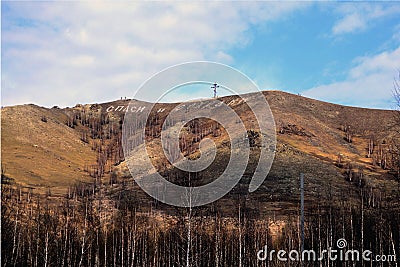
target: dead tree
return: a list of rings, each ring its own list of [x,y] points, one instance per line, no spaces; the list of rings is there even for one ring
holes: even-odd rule
[[[347,126],[346,126],[345,130],[346,136],[345,134],[345,139],[348,143],[352,143],[352,139],[353,135],[351,127],[349,125]]]
[[[395,126],[396,136],[394,139],[394,151],[392,152],[395,156],[395,160],[396,159],[394,163],[395,167],[393,168],[397,170],[397,178],[400,182],[400,70],[399,73],[399,78],[394,80],[394,88],[393,93],[398,107],[395,113]]]

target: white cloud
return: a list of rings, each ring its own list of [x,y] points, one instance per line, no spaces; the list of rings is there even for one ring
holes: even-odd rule
[[[394,28],[394,32],[392,36],[392,40],[396,42],[399,42],[400,44],[400,24],[399,24]]]
[[[392,4],[384,3],[386,4],[376,3],[347,3],[339,5],[337,11],[341,17],[335,24],[332,28],[332,35],[339,35],[357,32],[362,31],[368,28],[375,21],[381,18],[393,15],[398,15],[400,12],[400,6],[397,4]]]
[[[349,104],[358,103],[358,105],[364,107],[381,108],[394,107],[392,91],[394,78],[397,76],[400,69],[400,46],[392,51],[388,51],[369,57],[361,57],[354,60],[355,66],[348,72],[348,76],[346,80],[316,87],[303,91],[303,95],[322,100],[342,104]]]
[[[232,56],[222,51],[218,51],[215,56],[217,62],[220,62],[226,64],[230,64],[234,62],[234,60]]]
[[[106,100],[117,99],[121,96],[131,96],[140,84],[153,74],[170,65],[193,60],[213,60],[228,64],[234,62],[234,58],[227,52],[231,47],[244,46],[251,41],[250,26],[281,18],[304,5],[296,3],[248,3],[210,2],[196,3],[178,2],[172,3],[156,2],[85,2],[11,2],[3,3],[2,21],[3,25],[2,36],[2,105],[22,104],[31,102],[49,106],[54,105],[73,105],[78,102],[98,102]]]
[[[387,73],[391,71],[397,71],[400,67],[400,47],[392,51],[386,51],[374,56],[370,57],[358,57],[355,61],[358,65],[352,68],[349,74],[351,78],[356,79],[362,78],[370,74],[379,73]]]
[[[360,16],[360,14],[354,13],[352,14],[346,15],[346,16],[335,24],[332,30],[334,35],[335,34],[339,34],[352,32],[356,30],[361,30],[365,28],[366,27],[366,23],[365,19]]]

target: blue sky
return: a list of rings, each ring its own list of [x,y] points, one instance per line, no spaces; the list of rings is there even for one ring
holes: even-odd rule
[[[400,2],[361,2],[356,3],[320,2],[213,2],[192,3],[182,2],[41,2],[7,2],[1,1],[2,41],[2,105],[33,103],[44,106],[73,106],[77,103],[88,103],[108,101],[124,96],[131,97],[144,81],[159,71],[172,65],[190,61],[205,60],[224,63],[238,69],[253,79],[262,90],[281,90],[335,103],[355,106],[390,109],[395,107],[392,95],[393,83],[400,69]],[[212,91],[206,86],[203,95],[187,90],[178,99],[212,95]]]

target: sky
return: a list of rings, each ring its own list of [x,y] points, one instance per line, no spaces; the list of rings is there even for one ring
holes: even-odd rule
[[[261,90],[280,90],[334,103],[361,107],[391,109],[396,107],[393,97],[393,81],[399,78],[400,64],[400,2],[241,2],[138,2],[60,1],[46,2],[1,1],[1,106],[31,103],[48,107],[56,106],[74,106],[78,103],[99,103],[133,96],[142,83],[160,71],[173,65],[193,61],[210,61],[226,64],[242,72],[255,82]],[[176,96],[176,100],[198,97],[197,90],[189,87]],[[207,85],[204,90],[211,97],[213,92]]]

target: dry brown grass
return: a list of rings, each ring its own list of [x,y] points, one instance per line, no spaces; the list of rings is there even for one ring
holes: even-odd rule
[[[2,134],[1,138],[2,166],[4,174],[24,186],[33,188],[43,192],[47,188],[51,188],[52,192],[65,193],[68,186],[80,180],[89,180],[89,176],[84,171],[84,166],[87,161],[91,163],[95,161],[95,155],[88,144],[81,141],[79,132],[65,125],[66,116],[61,110],[55,109],[48,109],[32,105],[23,105],[19,106],[6,107],[1,110],[1,122]],[[41,120],[42,116],[46,116],[47,122]]]
[[[278,149],[270,174],[260,189],[250,196],[249,204],[256,208],[261,206],[271,211],[296,209],[298,200],[298,178],[300,171],[306,174],[307,197],[312,201],[327,197],[328,187],[338,199],[344,195],[356,198],[357,189],[345,180],[343,174],[344,170],[335,166],[339,154],[342,154],[343,161],[364,166],[364,171],[372,185],[387,191],[396,187],[396,182],[388,176],[386,171],[372,165],[372,159],[366,158],[368,137],[373,132],[381,141],[391,136],[390,127],[393,123],[394,111],[348,107],[322,102],[278,91],[268,91],[264,93],[272,110],[277,128]],[[2,164],[6,176],[13,178],[22,185],[40,189],[51,187],[52,191],[65,193],[66,187],[78,180],[89,180],[90,178],[83,170],[85,163],[93,164],[97,158],[89,145],[81,141],[79,131],[68,127],[64,123],[66,119],[65,110],[43,108],[32,105],[8,107],[2,109]],[[209,171],[204,171],[204,179],[209,180],[214,178],[219,168],[224,166],[229,157],[228,153],[223,152]],[[253,119],[244,103],[234,107],[246,122],[247,127],[251,128]],[[242,182],[248,182],[257,161],[257,153],[253,154],[246,175]],[[104,112],[108,106],[128,105],[125,99],[98,105],[99,112]],[[349,143],[344,139],[345,133],[339,128],[350,125],[354,133],[353,142]],[[292,129],[300,129],[304,134],[285,132],[279,134],[279,127],[293,125]],[[156,164],[162,165],[163,157],[156,152],[161,150],[158,145],[152,143]],[[114,168],[120,176],[128,176],[129,173],[124,163]],[[159,104],[156,108],[172,109],[175,104]],[[220,146],[227,137],[223,135],[214,139]],[[113,112],[112,117],[119,118],[124,112]],[[221,98],[228,104],[235,96]],[[228,198],[234,198],[237,193],[234,189]],[[86,105],[74,109],[89,109],[91,105]],[[221,199],[221,205],[232,206]],[[46,116],[47,122],[40,121],[42,116]],[[111,191],[115,192],[119,190],[117,185]],[[144,202],[148,202],[147,197]]]

